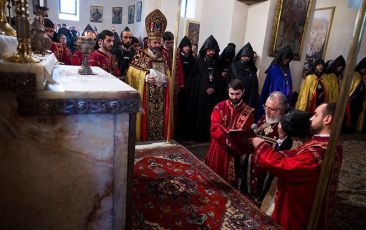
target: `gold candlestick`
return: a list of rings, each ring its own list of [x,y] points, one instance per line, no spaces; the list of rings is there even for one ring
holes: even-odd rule
[[[5,13],[6,8],[5,3],[6,5],[6,0],[0,0],[0,34],[2,35],[13,36],[17,36],[17,34],[15,30],[8,24]]]
[[[18,53],[14,56],[12,56],[8,58],[6,58],[7,61],[21,63],[25,63],[40,62],[32,57],[31,43],[30,28],[28,7],[28,1],[24,0],[17,0],[16,3],[16,14],[17,36],[18,44],[17,49]]]

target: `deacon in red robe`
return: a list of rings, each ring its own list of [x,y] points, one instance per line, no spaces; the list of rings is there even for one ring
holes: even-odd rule
[[[229,84],[229,99],[218,103],[214,108],[211,115],[211,127],[210,131],[211,137],[211,141],[208,152],[206,156],[206,164],[224,179],[235,187],[238,187],[235,165],[235,161],[238,160],[240,154],[234,149],[230,147],[234,144],[225,134],[225,131],[232,130],[249,130],[254,121],[254,109],[244,103],[242,99],[244,92],[244,85],[240,80],[234,79]]]
[[[314,134],[312,138],[296,149],[277,152],[270,145],[260,138],[254,138],[252,141],[256,151],[255,161],[262,167],[266,169],[273,175],[278,177],[277,191],[275,199],[275,205],[272,217],[276,221],[286,229],[306,229],[313,203],[322,165],[328,144],[335,108],[335,104],[324,103],[317,107],[314,114],[310,119],[311,124],[311,128]],[[323,201],[322,211],[319,218],[318,229],[331,229],[331,222],[335,207],[335,193],[337,188],[338,180],[343,154],[342,146],[338,145],[333,160],[331,175],[328,182],[328,188]]]
[[[49,48],[55,55],[58,61],[63,63],[67,65],[70,65],[71,63],[72,54],[70,50],[70,49],[67,48],[66,44],[63,43],[53,42],[51,43],[51,47]]]
[[[117,62],[114,56],[110,52],[112,49],[114,41],[114,36],[113,32],[108,30],[104,30],[99,34],[98,41],[100,47],[99,49],[92,52],[89,56],[89,65],[92,66],[98,66],[100,67],[111,74],[117,77],[121,76],[120,75],[120,70],[118,66]]]

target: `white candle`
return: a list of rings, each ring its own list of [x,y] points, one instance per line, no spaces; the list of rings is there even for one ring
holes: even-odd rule
[[[44,0],[39,0],[39,5],[40,7],[44,7]]]

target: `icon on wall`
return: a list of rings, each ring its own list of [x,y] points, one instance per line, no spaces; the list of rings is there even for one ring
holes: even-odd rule
[[[140,22],[141,21],[142,5],[142,1],[138,1],[140,2],[137,2],[136,7],[136,22]]]
[[[90,6],[90,21],[92,22],[96,22],[100,23],[103,22],[103,7],[101,6]]]
[[[135,5],[132,5],[128,7],[128,24],[132,24],[134,23]]]
[[[112,7],[112,24],[121,24],[122,22],[122,7]]]

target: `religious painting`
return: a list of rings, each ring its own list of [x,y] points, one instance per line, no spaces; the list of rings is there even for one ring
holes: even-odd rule
[[[122,7],[112,7],[112,24],[121,24],[122,22]]]
[[[200,23],[196,21],[187,20],[186,29],[186,36],[191,40],[192,44],[198,44],[199,40]]]
[[[294,60],[300,60],[301,54],[303,48],[304,36],[307,26],[312,0],[279,0],[277,6],[275,15],[274,24],[272,31],[270,50],[269,54],[272,56],[276,56],[279,50],[287,45],[291,46],[294,56]]]
[[[324,59],[328,41],[330,31],[334,14],[335,7],[330,7],[326,8],[315,9],[312,24],[310,30],[309,40],[307,45],[306,58],[319,59],[319,58]]]
[[[132,5],[128,7],[128,24],[133,24],[134,22],[135,9],[135,5]]]
[[[90,6],[90,22],[94,22],[101,23],[103,22],[103,7],[101,6]]]
[[[137,2],[136,7],[136,22],[140,22],[141,21],[142,5],[142,1],[138,1],[140,2]]]

